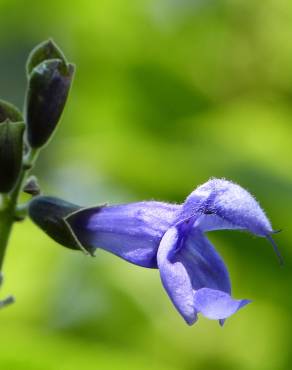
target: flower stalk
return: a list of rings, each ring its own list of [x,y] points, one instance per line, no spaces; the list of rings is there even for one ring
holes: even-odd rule
[[[48,143],[56,129],[64,109],[73,79],[74,66],[66,61],[64,54],[51,39],[38,45],[33,49],[28,58],[27,67],[27,76],[28,82],[24,105],[23,114],[12,104],[0,99],[0,284],[1,286],[3,264],[11,232],[15,222],[24,220],[28,212],[28,203],[19,204],[19,199],[22,192],[35,196],[41,193],[36,176],[28,177],[36,162],[40,150]],[[0,308],[14,301],[11,296],[0,302]]]
[[[36,161],[39,151],[38,149],[34,149],[30,148],[27,154],[23,159],[22,168],[15,186],[11,193],[2,197],[2,206],[0,212],[0,272],[2,269],[3,263],[7,246],[14,222],[18,220],[17,217],[17,206],[19,195],[26,180]]]

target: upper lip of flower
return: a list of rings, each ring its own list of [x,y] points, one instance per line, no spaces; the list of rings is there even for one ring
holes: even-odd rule
[[[248,192],[238,185],[223,179],[212,179],[195,189],[181,206],[158,202],[141,202],[124,205],[94,208],[80,210],[68,216],[66,221],[84,248],[95,248],[100,247],[117,255],[130,262],[146,267],[159,268],[162,282],[170,298],[179,312],[188,324],[195,323],[199,312],[210,319],[218,319],[222,325],[225,319],[251,301],[247,300],[236,300],[231,297],[231,286],[228,272],[223,261],[204,234],[208,231],[220,229],[245,229],[256,235],[268,238],[273,244],[275,251],[280,255],[271,237],[273,230],[269,221],[257,202]]]

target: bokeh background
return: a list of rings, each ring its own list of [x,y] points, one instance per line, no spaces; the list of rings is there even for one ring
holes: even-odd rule
[[[215,322],[201,318],[195,326],[189,328],[176,312],[161,285],[158,272],[136,267],[100,250],[93,259],[59,246],[40,231],[29,220],[16,226],[8,251],[4,270],[6,279],[0,294],[14,293],[18,303],[0,312],[0,368],[4,370],[122,370],[266,370],[291,369],[292,363],[291,228],[292,196],[292,3],[288,0],[85,0],[66,1],[0,0],[0,76],[1,98],[9,100],[21,107],[26,85],[24,66],[29,51],[42,40],[53,37],[77,68],[74,85],[59,129],[50,144],[42,153],[36,169],[44,192],[84,205],[108,202],[115,203],[152,199],[180,202],[197,186],[213,176],[231,179],[250,190],[263,206],[276,228],[282,228],[283,232],[275,237],[285,259],[285,268],[280,268],[269,244],[264,240],[234,231],[210,232],[210,238],[224,258],[230,270],[234,297],[253,299],[253,303],[229,319],[223,329]]]

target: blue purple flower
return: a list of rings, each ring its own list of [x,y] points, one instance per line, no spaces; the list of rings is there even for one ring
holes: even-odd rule
[[[193,191],[182,205],[171,204],[153,201],[80,209],[66,217],[66,222],[83,248],[91,251],[97,248],[101,248],[137,265],[150,268],[158,268],[164,288],[178,311],[189,325],[196,323],[198,312],[210,319],[217,319],[222,326],[226,319],[251,301],[245,299],[237,300],[231,297],[231,286],[228,271],[222,259],[204,234],[209,231],[221,229],[237,229],[246,230],[258,236],[265,237],[272,242],[274,248],[280,258],[277,248],[271,237],[274,232],[270,223],[264,212],[251,194],[238,185],[223,179],[211,179]]]

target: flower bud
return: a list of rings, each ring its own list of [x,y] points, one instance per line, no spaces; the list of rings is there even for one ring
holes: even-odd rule
[[[0,101],[0,123],[5,121],[8,120],[12,122],[22,122],[23,120],[22,114],[20,112],[15,106],[5,101],[1,100]]]
[[[0,101],[0,193],[7,193],[12,190],[16,182],[20,172],[22,162],[23,144],[23,134],[25,125],[22,121],[22,115],[14,106],[4,101]]]
[[[50,39],[48,40],[43,42],[36,46],[31,52],[29,56],[27,61],[26,68],[28,76],[30,75],[35,67],[44,61],[52,59],[59,59],[63,61],[65,65],[66,63],[66,59],[64,55],[57,45],[53,42],[54,41]]]
[[[10,192],[13,188],[16,182],[20,172],[22,160],[22,150],[23,146],[22,144],[24,128],[25,126],[23,122],[12,122],[8,120],[0,123],[0,193],[6,193]]]
[[[67,65],[62,59],[50,59],[42,62],[33,68],[29,78],[29,82],[26,99],[26,115],[28,142],[32,148],[38,148],[46,144],[55,129],[63,111],[69,93],[74,71],[74,67],[71,63]]]
[[[58,243],[68,248],[76,250],[83,249],[71,230],[70,226],[65,221],[66,217],[82,208],[76,205],[55,197],[39,196],[32,199],[29,204],[28,214],[32,221],[54,240]]]
[[[23,188],[23,192],[30,195],[35,196],[40,195],[41,190],[37,179],[35,176],[30,176],[26,181]]]

